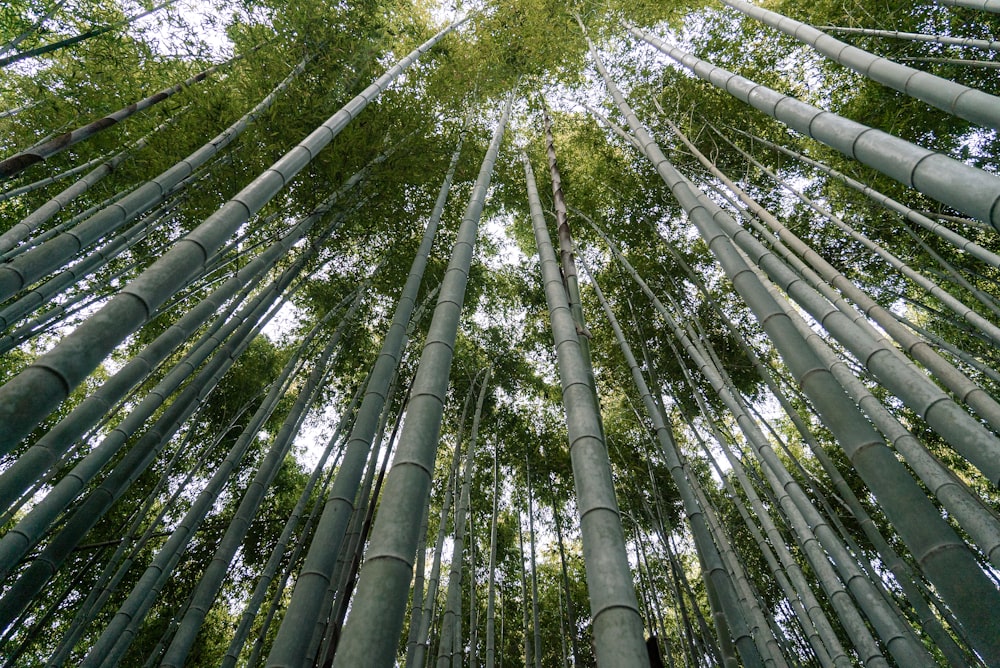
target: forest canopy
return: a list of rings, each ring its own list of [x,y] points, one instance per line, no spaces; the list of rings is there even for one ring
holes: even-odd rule
[[[996,0],[699,2],[526,0],[442,3],[419,0],[13,0],[0,6],[0,657],[3,666],[695,666],[1000,666],[1000,157],[1000,5]]]

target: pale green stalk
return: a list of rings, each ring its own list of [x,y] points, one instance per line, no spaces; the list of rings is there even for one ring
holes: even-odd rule
[[[643,626],[636,600],[603,432],[593,390],[579,345],[577,332],[551,242],[548,236],[533,174],[526,155],[522,154],[527,183],[529,207],[539,253],[543,281],[557,357],[579,513],[597,662],[602,665],[648,667],[648,658],[643,637]]]
[[[485,668],[496,668],[496,569],[498,494],[499,488],[499,446],[495,446],[494,452],[493,471],[492,510],[491,514],[490,531],[489,576],[487,598],[485,650]]]
[[[80,142],[88,139],[137,113],[153,106],[197,83],[202,81],[219,70],[241,59],[241,54],[225,62],[212,66],[181,82],[80,127],[38,144],[0,161],[0,180],[10,178],[31,166],[55,155]],[[0,65],[7,59],[0,58]]]
[[[935,0],[936,4],[964,8],[975,9],[995,13],[1000,13],[1000,0]]]
[[[333,665],[340,668],[364,665],[391,667],[395,659],[397,640],[401,631],[412,574],[420,517],[427,502],[452,358],[479,223],[497,155],[514,98],[512,94],[506,104],[483,163],[455,242],[413,385],[409,408],[392,467],[387,477],[378,516],[375,523],[350,615]]]
[[[913,269],[904,261],[848,224],[840,217],[827,208],[822,206],[773,172],[747,152],[730,142],[730,146],[775,182],[808,206],[825,217],[849,237],[858,242],[920,288],[934,297],[955,315],[992,340],[994,345],[1000,345],[1000,328],[942,288],[936,283]]]
[[[316,532],[269,656],[267,666],[297,666],[309,642],[302,635],[312,632],[311,624],[319,615],[351,517],[355,510],[355,501],[367,458],[391,381],[397,370],[406,338],[407,325],[410,321],[438,226],[443,213],[462,146],[460,138],[437,198],[378,356],[372,370],[372,375],[345,450],[344,456],[321,515]]]
[[[704,561],[707,578],[712,580],[719,597],[720,608],[712,613],[724,615],[733,633],[735,642],[744,665],[763,666],[765,662],[758,649],[745,619],[743,607],[739,602],[732,577],[723,564],[718,547],[712,537],[709,525],[694,490],[697,480],[688,477],[681,460],[681,455],[672,431],[643,376],[636,359],[613,312],[591,274],[592,285],[617,340],[656,435],[660,450],[683,503],[684,509],[700,558]]]
[[[133,640],[144,618],[164,585],[171,576],[190,540],[217,501],[230,476],[256,440],[260,430],[290,386],[291,380],[313,339],[320,331],[319,323],[302,342],[277,379],[272,383],[270,391],[223,461],[213,469],[210,479],[191,504],[189,509],[165,543],[158,551],[127,597],[82,661],[81,668],[93,668],[100,665],[116,665]],[[294,435],[321,390],[321,382],[329,370],[329,362],[340,338],[331,336],[303,386],[298,389],[297,397],[248,488],[248,493],[253,496],[253,488],[266,479],[268,483],[283,459]],[[233,538],[232,526],[242,531],[240,511],[247,511],[242,503],[222,540],[223,546]],[[220,564],[211,564],[210,569],[214,571]],[[214,577],[210,572],[208,583]]]
[[[797,334],[791,321],[747,265],[724,230],[738,227],[734,221],[675,170],[643,127],[618,90],[604,72],[608,87],[642,149],[684,208],[744,301],[748,304],[828,426],[929,577],[970,634],[977,650],[1000,661],[1000,636],[996,636],[994,618],[1000,608],[1000,592],[980,568],[970,550],[945,521],[830,373],[826,371],[807,341]],[[882,619],[889,646],[905,664],[917,665],[926,655],[922,647],[915,646],[908,634],[892,630],[893,619]],[[840,322],[836,317],[820,319],[827,328]],[[738,243],[750,236],[744,231],[732,235]],[[898,388],[902,381],[899,373],[888,376]],[[972,600],[962,592],[981,591],[981,595]],[[870,362],[878,356],[871,351],[861,357]],[[791,291],[799,289],[800,280],[785,286]],[[952,440],[963,435],[951,430]],[[886,363],[897,358],[888,353]],[[843,315],[834,309],[832,316]],[[827,549],[838,546],[831,542]]]
[[[728,187],[750,210],[773,230],[783,244],[791,248],[815,270],[823,280],[816,282],[816,287],[821,290],[824,281],[837,288],[897,341],[903,349],[933,372],[937,379],[997,428],[1000,428],[1000,406],[993,397],[937,353],[935,349],[900,323],[894,315],[884,308],[823,258],[723,173],[668,119],[664,119],[673,132],[680,138],[697,159]],[[800,272],[808,276],[808,267],[795,265]],[[839,305],[839,301],[831,293],[826,293],[832,302]],[[793,257],[785,257],[790,262],[794,262]]]
[[[483,406],[493,367],[489,367],[481,381],[468,443],[459,502],[456,508],[452,554],[445,611],[441,622],[437,668],[449,668],[455,658],[453,650],[456,640],[460,641],[461,635],[460,617],[458,610],[461,603],[463,574],[463,556],[466,534],[466,527],[469,517],[470,498],[475,452]],[[457,658],[461,661],[461,653]],[[470,586],[476,586],[473,581]]]
[[[97,163],[93,170],[51,198],[0,236],[0,253],[6,253],[55,215],[67,207],[74,199],[88,190],[106,176],[110,174],[135,152],[144,148],[155,134],[172,125],[178,118],[174,115],[163,123],[122,151],[109,158],[99,158],[57,176],[38,182],[44,184],[69,176]],[[4,193],[2,200],[23,192],[29,192],[29,186]]]
[[[222,585],[228,569],[243,541],[270,485],[287,455],[307,410],[306,400],[312,387],[319,384],[323,365],[338,345],[346,326],[353,321],[360,303],[360,292],[352,305],[344,315],[332,335],[313,372],[300,392],[299,399],[281,426],[268,452],[247,488],[208,566],[199,580],[190,604],[181,619],[176,633],[161,660],[160,667],[182,666]]]
[[[893,30],[870,29],[855,27],[827,26],[818,26],[819,29],[832,33],[862,35],[921,42],[927,42],[947,45],[971,47],[996,51],[1000,51],[1000,40],[987,40],[945,35],[936,35],[906,32]]]

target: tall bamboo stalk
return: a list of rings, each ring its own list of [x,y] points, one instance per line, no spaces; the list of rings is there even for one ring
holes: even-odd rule
[[[525,463],[525,470],[528,506],[527,510],[529,537],[529,552],[531,595],[532,648],[533,668],[541,668],[542,643],[539,618],[538,570],[537,565],[536,535],[534,523],[534,517],[535,511],[531,475],[530,462],[526,452]]]
[[[873,586],[864,578],[857,564],[801,489],[774,454],[768,441],[756,424],[748,419],[742,408],[729,391],[720,373],[690,338],[635,270],[610,241],[606,239],[613,254],[651,300],[657,312],[668,324],[683,347],[736,418],[748,441],[764,464],[769,483],[773,485],[779,501],[799,535],[799,540],[850,637],[869,666],[884,666],[888,665],[855,605],[860,605],[889,645],[889,649],[905,654],[912,665],[929,665],[929,658],[921,653],[921,649],[909,643],[907,632],[898,623]],[[839,578],[823,549],[829,552],[840,573]],[[850,600],[852,595],[858,602]]]
[[[935,0],[936,4],[947,6],[975,9],[989,12],[1000,13],[1000,0]]]
[[[300,635],[318,615],[339,554],[348,523],[355,510],[355,500],[391,379],[397,370],[405,341],[406,328],[411,319],[433,243],[448,195],[463,143],[464,134],[459,140],[437,198],[378,356],[372,370],[372,375],[349,439],[342,464],[335,478],[318,524],[313,544],[308,551],[304,565],[268,659],[270,665],[296,664],[300,660],[305,643]]]
[[[889,544],[827,453],[814,437],[809,427],[799,414],[762,360],[739,332],[735,325],[679,255],[671,253],[709,302],[757,370],[759,375],[783,409],[806,444],[829,476],[839,497],[846,503],[851,513],[883,560],[894,574],[909,603],[918,614],[924,630],[933,638],[951,664],[958,665],[965,661],[961,651],[926,603],[917,585],[912,570]],[[786,548],[748,479],[738,458],[734,457],[724,437],[717,435],[717,440],[752,504],[756,515],[768,529],[771,542],[781,555],[788,554]],[[797,566],[789,555],[782,559],[789,574],[797,579],[799,591],[812,596]],[[818,603],[813,599],[806,602],[811,615],[814,610],[823,615]],[[817,621],[817,626],[821,631],[828,627],[824,618],[822,626]],[[940,489],[930,485],[931,490],[936,494],[941,494]],[[689,374],[685,374],[693,389],[694,383]],[[696,399],[702,402],[700,395],[696,393]]]
[[[177,119],[176,114],[123,150],[108,158],[99,158],[81,167],[97,165],[94,169],[47,201],[0,235],[0,253],[6,253],[68,205],[73,200],[88,190],[105,177],[113,172],[128,158],[138,151],[146,147],[155,134],[171,126]],[[4,194],[4,199],[13,195],[14,190]],[[76,170],[69,170],[66,175]]]
[[[394,662],[396,642],[401,630],[410,583],[420,515],[427,501],[453,350],[479,223],[497,155],[514,98],[511,94],[495,131],[459,230],[415,378],[408,416],[385,487],[380,510],[361,572],[352,613],[347,622],[334,664],[338,667],[361,665],[388,666]]]
[[[495,668],[496,662],[496,568],[497,534],[498,497],[499,487],[499,444],[494,446],[493,459],[493,483],[492,487],[489,553],[488,563],[489,571],[487,597],[485,641],[485,668]]]
[[[722,563],[718,547],[712,537],[704,512],[694,492],[697,481],[687,476],[682,463],[676,441],[639,368],[638,364],[614,314],[596,283],[592,282],[593,287],[631,372],[632,377],[653,426],[662,454],[681,497],[700,557],[705,563],[707,576],[711,579],[720,598],[721,609],[717,612],[724,616],[733,632],[736,646],[745,665],[764,665],[764,660],[755,644],[745,618],[745,612],[739,602],[731,575]]]
[[[339,344],[344,328],[354,320],[360,300],[356,299],[335,330],[300,393],[299,398],[280,427],[272,445],[247,488],[207,568],[203,573],[192,596],[191,602],[179,622],[177,631],[160,662],[160,666],[182,666],[217,595],[230,565],[244,539],[270,485],[286,457],[308,408],[308,400],[313,387],[318,387],[325,372],[322,367],[324,360],[328,359]]]
[[[837,382],[832,374],[819,372],[823,367],[810,345],[795,332],[793,324],[749,267],[723,229],[736,223],[675,170],[649,135],[606,73],[602,72],[611,93],[647,157],[678,199],[743,298],[773,341],[788,367],[800,381],[825,423],[831,430],[908,545],[923,569],[968,630],[978,650],[1000,660],[1000,637],[988,630],[995,622],[990,620],[1000,608],[1000,591],[983,573],[971,552],[940,515]],[[907,634],[893,631],[888,646],[905,649],[910,664],[925,660],[926,654],[912,643]],[[971,590],[982,591],[983,595],[972,601],[962,594]],[[886,632],[893,626],[892,620],[885,618]]]
[[[994,345],[1000,345],[1000,328],[937,284],[910,267],[907,263],[865,235],[859,232],[834,213],[808,196],[799,189],[794,187],[751,155],[734,144],[730,144],[736,151],[770,178],[778,185],[790,192],[815,211],[821,214],[849,237],[860,243],[874,255],[881,258],[890,266],[916,285],[930,294],[955,315],[992,340]]]
[[[459,435],[456,441],[448,476],[445,481],[438,525],[438,529],[426,591],[423,595],[422,613],[417,633],[412,646],[412,652],[408,646],[406,668],[424,668],[429,659],[430,637],[430,627],[436,612],[440,574],[447,525],[454,499],[461,460],[462,435],[471,398],[470,392],[466,397],[459,421]]]
[[[62,6],[66,4],[67,0],[57,0],[32,26],[25,30],[13,39],[0,46],[0,55],[4,54],[16,48],[18,44],[28,37],[37,33],[44,23],[50,19]]]
[[[461,617],[458,613],[462,593],[463,571],[463,556],[466,534],[466,527],[469,517],[471,486],[474,464],[475,450],[478,437],[483,406],[493,367],[488,367],[480,382],[480,386],[467,448],[459,503],[456,508],[453,544],[446,605],[441,625],[440,641],[437,662],[438,668],[449,668],[455,662],[454,646],[461,638]],[[474,573],[471,573],[470,586],[475,587]],[[456,657],[461,664],[461,653]]]
[[[1000,40],[987,40],[945,35],[915,33],[892,30],[874,29],[855,27],[827,26],[817,26],[821,30],[832,33],[862,35],[888,38],[919,42],[926,42],[956,46],[963,46],[996,51],[1000,51]]]
[[[72,227],[57,227],[60,233],[43,241],[41,237],[35,240],[35,246],[28,249],[0,268],[0,298],[5,299],[46,274],[54,270],[101,238],[112,234],[124,224],[156,205],[176,189],[180,183],[210,163],[252,123],[271,107],[281,94],[305,69],[311,58],[301,60],[282,81],[253,108],[208,142],[163,172],[128,192],[121,193],[113,202],[104,203],[81,220],[74,219]]]
[[[280,381],[272,385],[272,391],[224,459],[213,471],[211,478],[132,589],[128,596],[80,664],[82,668],[95,668],[100,665],[116,665],[129,647],[147,613],[179,562],[185,548],[218,499],[230,476],[256,439],[260,428],[276,407],[286,388]],[[249,525],[249,505],[256,505],[280,466],[296,432],[322,389],[322,382],[329,372],[329,362],[340,341],[340,336],[331,336],[313,367],[248,488],[245,498],[249,503],[241,503],[220,544],[222,551],[235,553]],[[188,647],[172,646],[175,651],[186,654],[228,567],[229,558],[210,565],[209,574],[201,579],[207,584],[196,591],[196,607],[188,609],[201,619],[185,616],[185,632],[180,641]],[[179,665],[184,657],[176,661],[168,655],[164,665]],[[297,365],[286,366],[289,378]],[[210,593],[208,602],[197,600]],[[299,349],[299,356],[306,350],[303,344]],[[345,317],[354,317],[350,311]]]
[[[904,326],[894,316],[819,255],[715,166],[669,119],[665,119],[672,130],[702,163],[763,221],[777,234],[783,244],[787,245],[806,261],[826,282],[835,287],[857,304],[865,314],[872,318],[910,354],[934,373],[936,378],[941,381],[959,397],[987,419],[996,428],[1000,428],[1000,404],[988,393],[939,355],[935,349]],[[800,271],[806,273],[804,263]],[[851,308],[852,317],[857,317]],[[816,288],[822,287],[819,281]]]
[[[597,661],[602,664],[624,666],[643,666],[648,664],[642,626],[626,552],[623,532],[612,480],[610,466],[593,389],[586,371],[587,366],[579,347],[577,331],[544,220],[530,163],[522,153],[528,191],[528,201],[540,259],[544,287],[556,349],[579,512]]]
[[[168,0],[152,8],[109,25],[90,29],[80,34],[9,56],[0,59],[0,68],[18,61],[52,52],[131,24],[162,9],[174,4],[177,0]]]
[[[38,144],[0,161],[0,180],[8,179],[35,164],[45,160],[80,142],[92,137],[101,131],[118,123],[137,113],[163,101],[189,87],[207,78],[219,70],[243,58],[243,54],[208,68],[181,82],[80,127]],[[0,58],[0,67],[4,59]]]

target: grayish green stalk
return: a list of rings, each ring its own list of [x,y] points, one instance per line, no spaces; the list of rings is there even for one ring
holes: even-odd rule
[[[764,660],[759,653],[749,629],[730,574],[723,565],[718,547],[714,541],[702,507],[693,491],[698,481],[688,477],[681,461],[679,448],[660,408],[656,403],[618,321],[591,274],[592,286],[616,337],[619,346],[631,371],[632,377],[653,426],[661,452],[680,495],[699,555],[704,562],[706,576],[713,581],[721,606],[719,612],[724,615],[734,635],[734,640],[744,665],[764,666]],[[584,268],[589,272],[584,259]]]
[[[372,370],[372,375],[346,448],[344,457],[326,502],[303,568],[268,658],[268,666],[296,666],[306,648],[302,635],[319,613],[332,576],[349,521],[355,510],[355,501],[367,458],[392,377],[396,373],[406,336],[406,330],[414,308],[435,235],[443,212],[459,157],[462,143],[460,139],[441,188],[394,313],[392,321]]]
[[[666,120],[671,129],[685,144],[698,160],[728,187],[752,212],[769,226],[777,236],[772,244],[779,253],[786,244],[807,262],[809,266],[788,253],[783,256],[803,275],[810,279],[810,269],[815,271],[822,279],[816,278],[812,283],[833,303],[855,321],[862,321],[859,314],[836,297],[824,282],[836,287],[897,341],[903,349],[933,372],[937,379],[996,427],[1000,427],[1000,405],[989,394],[937,353],[935,349],[900,323],[894,315],[884,308],[823,258],[723,173],[670,121]]]
[[[961,46],[1000,51],[1000,40],[987,40],[945,35],[935,35],[888,30],[872,29],[853,27],[825,26],[817,26],[822,30],[833,33],[862,35],[921,42],[928,42],[947,45]]]
[[[529,203],[557,356],[579,514],[597,660],[600,665],[637,666],[649,665],[645,647],[642,621],[638,608],[608,458],[593,390],[586,371],[587,366],[580,350],[576,328],[545,223],[531,167],[526,155],[522,154],[526,177]]]
[[[334,663],[335,667],[390,666],[394,663],[397,640],[401,630],[410,585],[420,517],[427,502],[453,351],[479,223],[497,155],[513,101],[512,94],[506,104],[483,163],[455,242],[413,385],[409,408],[392,467],[387,477],[380,508],[359,580],[351,615],[347,621]]]
[[[739,293],[756,317],[832,432],[913,553],[916,560],[967,629],[977,650],[1000,661],[1000,638],[995,633],[995,616],[1000,608],[1000,592],[980,568],[967,545],[951,529],[834,378],[824,367],[808,343],[796,333],[793,323],[746,264],[724,229],[739,226],[722,210],[675,170],[643,127],[611,80],[605,79],[641,148],[684,208]],[[912,666],[925,661],[926,654],[905,631],[894,630],[899,622],[885,617],[872,622],[880,627],[890,649],[900,661]],[[972,600],[962,592],[979,591],[981,595]],[[826,549],[843,547],[839,542],[830,541]],[[826,326],[837,323],[835,318],[820,321]],[[870,353],[862,357],[870,362],[879,356]],[[888,376],[898,387],[901,375]],[[737,242],[749,236],[745,233],[733,235]],[[787,289],[799,287],[797,281]]]
[[[1000,13],[1000,0],[935,0],[936,4],[947,6],[975,9],[995,13]]]
[[[107,159],[99,158],[86,164],[44,181],[54,181],[98,163],[96,168],[50,199],[27,216],[0,235],[0,253],[5,253],[13,248],[21,241],[63,209],[74,199],[88,190],[103,178],[111,173],[135,152],[145,148],[152,136],[173,124],[177,117],[173,116],[124,150]],[[4,199],[19,193],[18,191],[28,192],[23,188],[4,193]]]
[[[360,292],[354,303],[341,320],[305,385],[300,391],[298,402],[292,409],[279,430],[270,449],[258,468],[222,538],[209,566],[202,575],[194,592],[189,607],[180,620],[177,632],[162,658],[160,666],[182,666],[220,589],[229,566],[243,542],[251,523],[259,508],[265,493],[282,465],[308,407],[306,400],[310,396],[311,388],[319,385],[323,365],[338,345],[345,328],[353,319],[360,303]]]
[[[133,115],[165,100],[177,93],[205,79],[219,70],[241,59],[241,55],[219,64],[208,68],[184,81],[138,101],[78,128],[36,145],[0,161],[0,180],[10,178],[31,166],[47,159],[80,142],[91,138],[101,131],[122,121]],[[1,66],[4,59],[0,58]]]
[[[168,0],[150,9],[112,24],[91,29],[83,33],[6,57],[0,59],[0,67],[25,59],[46,54],[69,46],[131,24],[164,8],[173,4],[178,0]]]
[[[463,573],[463,555],[470,504],[471,484],[474,466],[475,452],[483,406],[493,367],[489,367],[482,378],[471,428],[464,467],[462,486],[458,505],[456,509],[453,544],[446,605],[441,624],[437,668],[449,668],[455,657],[453,650],[456,641],[461,639],[460,615],[458,611],[461,604]],[[470,586],[474,586],[474,577]],[[457,657],[461,662],[461,653]]]

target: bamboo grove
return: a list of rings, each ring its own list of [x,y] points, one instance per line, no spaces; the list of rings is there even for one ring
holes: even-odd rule
[[[17,0],[0,9],[0,663],[5,666],[512,666],[829,666],[1000,666],[1000,142],[1000,8],[991,0],[670,3],[525,0],[492,3],[216,1]]]

